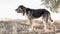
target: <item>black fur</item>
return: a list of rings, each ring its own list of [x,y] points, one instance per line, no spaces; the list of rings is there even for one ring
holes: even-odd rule
[[[26,11],[27,15],[29,11],[31,15],[32,14],[33,17],[38,18],[42,16],[45,17],[49,15],[50,15],[49,11],[48,11],[45,9],[33,9],[27,8]]]
[[[27,18],[38,18],[42,16],[44,20],[45,18],[46,22],[48,22],[48,18],[49,20],[53,21],[51,18],[50,12],[48,10],[45,9],[30,9],[30,8],[27,8],[25,6],[21,5],[16,9],[17,13],[23,13],[23,15],[26,13],[27,14],[27,16],[29,15],[30,17]],[[21,9],[23,9],[21,10]],[[30,14],[29,14],[30,13]],[[31,17],[32,16],[32,17]]]

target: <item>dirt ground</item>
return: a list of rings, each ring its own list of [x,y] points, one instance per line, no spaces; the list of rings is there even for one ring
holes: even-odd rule
[[[15,20],[0,20],[0,34],[60,34],[60,20],[55,20],[54,24],[52,25],[49,24],[51,22],[49,22],[47,27],[48,27],[49,31],[45,32],[43,22],[42,21],[38,21],[38,20],[33,21],[33,25],[32,23],[33,29],[31,31],[29,30],[30,24],[31,23],[27,20],[23,20],[17,19]]]

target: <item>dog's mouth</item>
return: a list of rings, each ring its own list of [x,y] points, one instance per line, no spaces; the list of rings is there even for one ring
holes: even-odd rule
[[[20,11],[16,11],[18,13],[22,13]]]
[[[17,11],[17,13],[21,13],[19,12]]]

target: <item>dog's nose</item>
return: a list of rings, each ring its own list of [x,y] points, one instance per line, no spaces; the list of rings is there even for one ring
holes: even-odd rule
[[[15,9],[16,12],[18,9]]]

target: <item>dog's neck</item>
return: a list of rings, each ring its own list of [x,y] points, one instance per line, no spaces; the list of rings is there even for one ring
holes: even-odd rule
[[[24,10],[23,16],[26,14],[24,13],[28,14],[30,14],[28,13],[32,10],[29,8],[25,8],[25,12]]]
[[[26,8],[26,13],[27,15],[30,10],[29,8]]]

